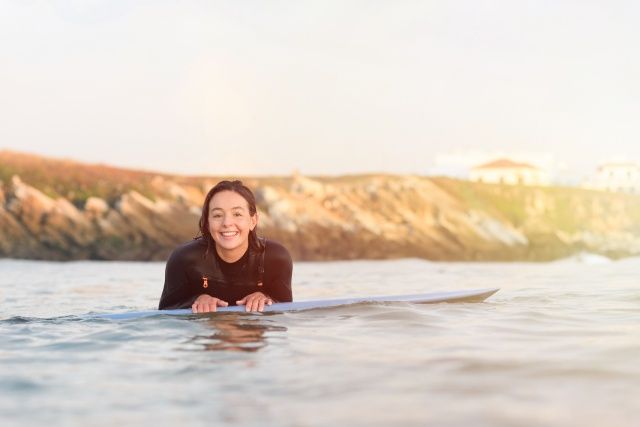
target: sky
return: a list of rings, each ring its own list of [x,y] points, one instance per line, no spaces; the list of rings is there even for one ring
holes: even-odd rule
[[[606,161],[640,161],[640,50],[640,3],[632,1],[591,1],[533,0],[367,1],[59,0],[0,0],[0,148],[96,163],[190,175],[332,175],[380,172],[404,174],[460,174],[466,167],[502,156],[533,163],[561,176],[584,176]]]

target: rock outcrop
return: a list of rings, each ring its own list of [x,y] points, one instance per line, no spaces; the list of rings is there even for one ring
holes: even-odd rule
[[[25,183],[15,175],[10,186],[3,191],[3,202],[0,208],[0,256],[7,257],[59,260],[82,259],[96,259],[145,260],[165,258],[172,247],[195,235],[198,213],[182,202],[158,201],[154,202],[134,191],[123,194],[112,208],[101,198],[90,197],[82,210],[77,208],[64,198],[52,198]]]
[[[288,247],[295,259],[306,260],[417,257],[434,260],[550,260],[585,251],[616,257],[640,254],[640,197],[566,188],[514,187],[473,183],[451,179],[388,175],[312,178],[296,175],[289,178],[252,178],[244,181],[255,190],[260,216],[260,234],[281,242]],[[175,246],[196,236],[202,200],[216,178],[190,178],[108,169],[111,177],[107,180],[88,166],[65,163],[65,181],[58,181],[54,175],[35,174],[24,163],[11,169],[22,172],[0,182],[0,257],[62,260],[83,259],[164,260]]]

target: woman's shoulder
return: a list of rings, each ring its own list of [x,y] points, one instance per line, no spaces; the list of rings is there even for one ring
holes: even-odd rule
[[[175,248],[170,255],[170,259],[183,258],[187,258],[196,255],[200,256],[206,251],[207,245],[203,238],[197,238],[182,244]]]
[[[265,259],[272,261],[277,261],[292,262],[292,260],[289,252],[284,245],[274,240],[264,239],[265,249]]]

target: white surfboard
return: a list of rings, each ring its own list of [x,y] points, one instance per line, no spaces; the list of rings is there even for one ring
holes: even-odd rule
[[[500,289],[480,289],[478,290],[468,290],[437,292],[407,295],[377,296],[299,301],[287,303],[276,303],[264,307],[264,312],[288,312],[324,308],[328,308],[361,303],[375,303],[398,302],[416,303],[465,302],[482,302]],[[122,320],[164,315],[194,315],[191,309],[176,309],[174,310],[159,310],[141,311],[107,314],[97,314],[93,317],[116,320]],[[240,312],[245,312],[245,306],[218,307],[217,313]]]

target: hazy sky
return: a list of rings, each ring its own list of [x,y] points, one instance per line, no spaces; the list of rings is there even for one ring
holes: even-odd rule
[[[0,0],[0,147],[85,161],[189,174],[289,174],[296,169],[305,174],[337,174],[379,171],[423,174],[502,154],[571,171],[590,171],[601,162],[614,159],[640,161],[640,25],[640,2],[631,1],[480,1],[332,1],[46,0]]]

